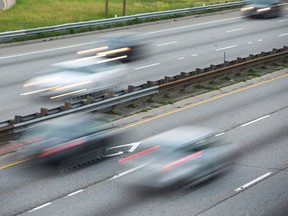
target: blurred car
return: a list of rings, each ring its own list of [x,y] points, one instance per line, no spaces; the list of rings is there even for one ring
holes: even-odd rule
[[[93,49],[89,49],[77,52],[78,55],[95,55],[102,56],[107,58],[124,57],[119,60],[123,62],[128,62],[135,61],[141,59],[142,59],[147,55],[146,51],[146,44],[145,39],[132,33],[120,33],[122,34],[118,34],[106,36],[102,38],[102,46],[98,48]]]
[[[108,59],[97,57],[89,57],[85,58],[53,64],[48,70],[39,73],[41,74],[29,80],[23,85],[26,91],[26,92],[20,95],[30,95],[35,94],[40,96],[49,97],[53,99],[70,96],[88,94],[90,93],[109,89],[116,86],[120,85],[121,80],[125,79],[126,73],[127,71],[125,66],[115,59]]]
[[[164,188],[177,185],[195,184],[205,180],[219,173],[229,165],[237,154],[237,149],[236,145],[223,140],[216,136],[215,137],[211,130],[189,126],[184,126],[166,132],[147,139],[142,142],[140,146],[145,146],[145,149],[141,151],[120,159],[118,162],[133,171],[126,175],[123,181],[133,183],[131,184],[152,188]]]
[[[30,144],[25,147],[24,152],[25,156],[30,158],[31,157],[38,162],[55,165],[64,164],[68,161],[77,161],[81,163],[89,162],[102,159],[105,154],[106,148],[118,140],[121,133],[112,131],[113,127],[103,116],[83,114],[70,117],[60,118],[35,128],[26,132],[21,139],[23,141]]]
[[[251,1],[247,1],[247,4],[240,10],[243,12],[244,16],[249,17],[269,18],[272,18],[281,16],[281,7],[282,7],[279,0],[249,0]]]

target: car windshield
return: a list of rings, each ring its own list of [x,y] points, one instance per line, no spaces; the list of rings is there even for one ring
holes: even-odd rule
[[[107,121],[103,120],[97,120],[95,121],[86,121],[82,123],[69,125],[60,123],[44,125],[37,127],[36,128],[26,132],[23,138],[24,141],[28,140],[32,140],[41,137],[49,138],[58,137],[68,139],[72,139],[83,136],[93,133],[99,132],[104,130],[107,129],[108,125],[107,126]]]
[[[224,144],[223,141],[222,139],[222,142],[219,138],[212,136],[214,137],[205,137],[201,140],[196,142],[188,142],[179,149],[180,151],[184,151],[182,150],[189,152],[201,151],[212,147],[217,146]]]

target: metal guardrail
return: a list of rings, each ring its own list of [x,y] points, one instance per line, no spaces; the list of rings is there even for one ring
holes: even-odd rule
[[[278,49],[274,49],[268,52],[262,52],[256,55],[252,55],[252,54],[247,57],[243,58],[238,57],[236,60],[229,61],[225,61],[224,63],[216,65],[211,65],[209,67],[202,69],[198,68],[194,71],[190,72],[183,72],[179,75],[173,76],[171,77],[167,76],[163,79],[156,81],[152,82],[148,82],[148,86],[153,86],[158,85],[161,92],[161,89],[173,86],[174,87],[178,85],[178,84],[183,85],[187,83],[191,84],[192,82],[196,82],[199,80],[207,79],[222,75],[231,72],[235,70],[239,70],[251,67],[257,65],[270,62],[272,61],[276,61],[282,58],[288,58],[288,46],[284,46],[283,48]]]
[[[103,25],[108,25],[125,22],[139,19],[143,19],[159,17],[167,16],[171,15],[186,14],[203,11],[214,9],[219,9],[245,5],[245,1],[240,1],[238,2],[224,3],[220,4],[210,5],[198,7],[189,8],[172,10],[139,14],[114,18],[111,18],[99,20],[94,20],[85,22],[81,22],[71,23],[59,25],[24,30],[12,31],[4,32],[0,33],[0,41],[2,40],[13,38],[20,36],[24,36],[41,33],[48,32],[67,30],[69,29],[76,28],[92,27]]]
[[[48,120],[54,118],[78,112],[99,111],[109,108],[122,103],[140,98],[154,94],[158,93],[158,86],[147,88],[140,86],[136,88],[141,90],[135,90],[135,87],[129,88],[125,92],[124,90],[117,92],[108,92],[108,94],[98,97],[94,98],[89,95],[86,99],[79,102],[71,103],[66,102],[63,106],[52,109],[41,108],[40,113],[35,113],[30,115],[24,116],[15,116],[13,120],[9,120],[0,122],[0,137],[6,135],[23,131],[27,127],[33,124]]]
[[[202,69],[197,68],[195,71],[187,72],[182,72],[178,75],[171,77],[167,76],[163,79],[155,81],[148,81],[144,84],[139,86],[129,86],[128,89],[116,92],[109,92],[105,95],[96,97],[89,96],[85,99],[81,101],[73,103],[65,103],[63,106],[48,110],[49,109],[42,108],[40,112],[25,116],[15,116],[13,120],[9,120],[0,122],[0,137],[18,132],[33,124],[50,119],[76,112],[93,111],[98,111],[133,100],[142,98],[160,92],[168,87],[176,87],[180,84],[181,85],[188,83],[194,83],[201,80],[221,75],[233,71],[253,66],[259,64],[273,61],[288,57],[288,47],[286,46],[280,49],[274,49],[268,52],[262,52],[256,55],[250,55],[244,58],[238,58],[232,61],[226,61],[221,64],[215,65]]]

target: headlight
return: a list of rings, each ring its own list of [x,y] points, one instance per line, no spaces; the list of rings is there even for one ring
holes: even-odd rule
[[[269,7],[267,8],[258,9],[257,12],[261,12],[268,11],[272,8]]]
[[[245,11],[254,9],[254,7],[245,7],[241,9],[241,11]]]

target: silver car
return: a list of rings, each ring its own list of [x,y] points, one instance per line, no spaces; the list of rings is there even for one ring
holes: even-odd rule
[[[195,184],[211,177],[219,173],[229,166],[238,152],[236,145],[229,142],[225,141],[214,135],[212,131],[206,129],[187,126],[183,126],[160,134],[146,140],[140,144],[146,148],[141,151],[120,159],[119,163],[127,168],[129,173],[122,178],[124,182],[128,182],[140,186],[151,188],[163,188],[178,185]]]
[[[120,85],[122,80],[124,80],[127,72],[126,67],[118,61],[114,59],[109,59],[97,57],[90,57],[58,63],[53,65],[47,70],[40,73],[40,75],[29,80],[23,85],[26,92],[21,95],[36,95],[48,97],[51,99],[55,99],[67,96],[81,95],[108,89]]]

